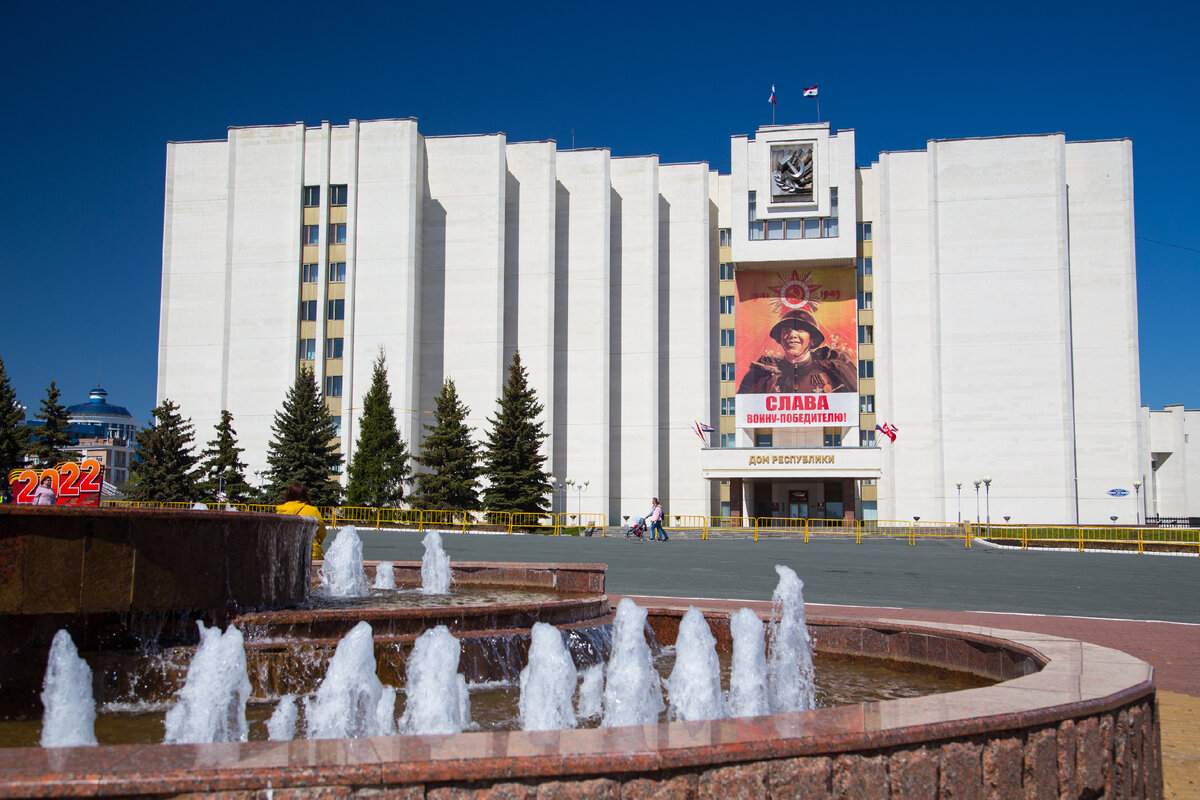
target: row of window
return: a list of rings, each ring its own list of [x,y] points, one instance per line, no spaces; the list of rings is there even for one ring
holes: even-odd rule
[[[326,340],[326,350],[325,355],[327,359],[339,359],[343,357],[344,347],[344,339],[341,337],[331,337]],[[302,360],[311,360],[315,359],[316,351],[316,339],[310,338],[302,338],[299,342],[299,358]]]
[[[327,304],[327,320],[335,321],[344,319],[345,311],[345,299],[337,299],[335,300],[329,300]],[[302,300],[300,303],[300,317],[301,321],[317,321],[317,300]]]
[[[346,223],[331,223],[329,226],[329,244],[346,244]],[[315,245],[319,244],[319,225],[302,225],[302,243],[305,245]]]
[[[831,201],[830,216],[822,218],[801,218],[758,220],[756,191],[748,192],[748,208],[749,240],[760,240],[804,239],[813,238],[834,238],[839,235],[838,216],[838,187],[830,187]]]
[[[328,282],[333,283],[338,283],[345,282],[346,270],[346,262],[330,262],[328,266]],[[315,263],[306,263],[302,265],[302,281],[305,283],[317,283],[319,274],[319,264]]]
[[[346,206],[348,193],[347,189],[347,185],[330,185],[330,205],[335,207],[340,206]],[[304,207],[320,207],[321,186],[305,186],[303,190],[303,203]]]

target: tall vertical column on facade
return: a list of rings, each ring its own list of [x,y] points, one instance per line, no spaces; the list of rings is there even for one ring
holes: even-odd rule
[[[510,144],[506,146],[507,169],[505,195],[505,246],[504,369],[518,349],[530,382],[544,408],[542,420],[546,433],[553,431],[554,418],[555,324],[555,286],[556,148],[553,141]],[[543,452],[550,465],[553,440],[549,436],[543,443]]]
[[[716,266],[711,244],[712,217],[707,163],[661,166],[659,170],[660,281],[659,288],[660,339],[659,400],[660,453],[659,480],[668,514],[672,505],[682,509],[708,509],[711,505],[708,486],[697,470],[700,443],[691,429],[695,422],[713,419],[711,383],[716,379],[712,366]]]
[[[389,382],[398,422],[407,441],[412,442],[419,432],[419,304],[421,229],[424,187],[424,146],[415,119],[354,122],[344,131],[335,131],[331,152],[333,182],[347,184],[347,215],[348,233],[346,290],[354,315],[348,314],[344,355],[351,374],[344,389],[343,439],[346,451],[352,453],[358,424],[355,408],[368,388],[373,360],[382,347],[387,357]]]
[[[314,378],[323,392],[326,385],[327,365],[325,355],[330,322],[327,313],[329,294],[328,278],[330,206],[329,188],[330,180],[330,155],[331,125],[325,121],[319,128],[306,129],[304,140],[302,186],[317,186],[320,192],[319,219],[320,243],[316,249],[318,269],[317,282],[316,357],[314,361]],[[346,320],[351,319],[351,310],[347,309]],[[343,409],[349,406],[348,401],[341,404]],[[343,448],[347,438],[343,436]]]
[[[555,296],[557,312],[555,323],[554,449],[553,472],[557,480],[589,481],[580,506],[584,512],[609,512],[610,423],[610,214],[611,193],[609,150],[598,149],[561,152],[557,159]]]
[[[503,135],[431,138],[425,139],[427,193],[424,200],[420,310],[421,409],[431,409],[445,379],[453,379],[461,401],[471,410],[466,424],[476,430],[477,439],[486,435],[487,417],[494,413],[503,385],[504,260],[505,242],[505,139]]]
[[[643,515],[652,497],[659,495],[658,464],[659,407],[656,376],[659,372],[659,194],[657,157],[617,158],[611,161],[612,184],[611,261],[612,296],[611,301],[612,372],[610,389],[611,431],[610,469],[612,485],[612,500],[608,512],[611,519]]]

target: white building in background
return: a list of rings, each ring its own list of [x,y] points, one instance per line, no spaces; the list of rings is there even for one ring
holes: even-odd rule
[[[660,164],[657,156],[615,158],[605,149],[560,151],[553,142],[508,143],[504,134],[426,138],[411,119],[230,129],[226,140],[168,144],[158,396],[174,400],[202,433],[230,409],[251,471],[263,470],[273,416],[302,364],[311,366],[341,426],[343,453],[350,456],[373,358],[383,348],[401,431],[415,451],[444,378],[453,378],[481,437],[495,409],[510,358],[518,348],[546,410],[547,448],[555,481],[589,482],[578,504],[617,523],[660,497],[670,515],[953,520],[974,518],[974,480],[989,476],[984,500],[995,522],[1133,521],[1135,501],[1110,495],[1152,469],[1145,416],[1139,408],[1131,142],[1067,142],[1061,134],[931,142],[922,152],[884,153],[868,167],[857,167],[853,131],[832,131],[827,124],[766,127],[732,139],[731,175],[719,175],[704,164]],[[823,370],[804,374],[805,385],[759,379],[789,358],[779,340],[790,328],[810,328],[809,346]],[[898,427],[896,441],[876,439],[876,424]],[[696,422],[714,425],[708,448],[696,436]]]

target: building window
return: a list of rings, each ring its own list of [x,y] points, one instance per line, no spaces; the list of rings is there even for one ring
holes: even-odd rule
[[[299,342],[299,360],[311,360],[315,359],[316,345],[316,339],[308,338],[302,338]]]
[[[732,233],[731,229],[719,229],[719,246],[726,247],[731,246],[732,240]]]
[[[319,272],[319,265],[316,263],[306,263],[302,265],[302,281],[305,283],[316,283]]]
[[[824,434],[824,446],[828,448],[831,447],[840,447],[842,439],[841,433],[826,430]]]
[[[347,202],[347,185],[330,185],[330,202],[331,206],[346,206]]]
[[[342,397],[342,376],[338,376],[327,376],[325,380],[325,391],[324,393],[326,397]]]
[[[320,204],[320,186],[305,186],[303,190],[303,203],[304,207],[318,207]]]
[[[830,217],[836,219],[838,216],[838,200],[839,196],[837,187],[830,187],[830,196],[831,202]]]
[[[867,325],[858,325],[858,342],[861,344],[873,344],[873,326]]]
[[[823,223],[823,236],[827,238],[834,238],[838,237],[839,233],[838,219],[835,215],[831,217],[824,218]]]
[[[301,321],[316,321],[316,316],[317,300],[300,301],[300,317]]]
[[[773,447],[773,435],[770,433],[756,433],[755,438],[755,447],[764,448],[768,448]]]
[[[860,395],[860,413],[874,413],[874,395]]]
[[[339,359],[343,357],[343,347],[344,339],[340,337],[335,337],[326,339],[326,359]]]
[[[344,309],[345,299],[328,300],[328,311],[327,320],[344,320]]]
[[[342,434],[342,420],[340,415],[334,415],[334,434],[335,438],[340,438]]]
[[[771,220],[766,222],[767,228],[767,239],[772,240],[784,239],[784,222],[781,220]]]
[[[821,220],[818,218],[808,218],[803,220],[804,230],[804,238],[820,238],[821,226]]]
[[[302,242],[306,245],[315,245],[319,243],[319,226],[315,225],[303,225]]]
[[[734,338],[734,329],[720,329],[720,346],[727,346],[731,347],[735,345]]]
[[[736,447],[736,434],[730,433],[722,433],[720,436],[720,447],[726,448]]]
[[[861,257],[857,259],[857,272],[860,277],[872,276],[872,257]]]
[[[857,236],[858,240],[863,242],[872,241],[872,224],[869,222],[865,222],[857,224]]]
[[[720,363],[720,379],[723,381],[733,381],[735,378],[735,364],[730,362]]]
[[[328,279],[330,283],[339,283],[345,281],[346,269],[346,262],[330,262],[328,270]]]
[[[875,446],[875,430],[860,430],[860,446],[865,447],[871,447]]]
[[[873,308],[873,299],[872,292],[858,292],[858,308],[866,310]]]
[[[733,280],[733,263],[723,262],[719,264],[719,280]]]
[[[873,378],[873,361],[859,361],[859,378]]]
[[[733,416],[735,413],[735,397],[723,397],[721,400],[721,410],[720,412],[722,416]]]
[[[346,223],[334,223],[330,225],[330,235],[329,244],[345,244],[346,240]]]
[[[803,221],[799,219],[786,219],[785,234],[785,239],[798,239],[803,238]]]
[[[731,295],[723,295],[719,297],[720,309],[720,314],[731,314],[734,310],[734,297]]]

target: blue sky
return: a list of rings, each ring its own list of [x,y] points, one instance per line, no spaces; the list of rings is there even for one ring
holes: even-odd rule
[[[780,123],[814,121],[816,104],[800,98],[801,87],[819,82],[822,119],[856,131],[859,164],[869,164],[881,150],[922,149],[928,139],[1062,131],[1071,140],[1129,137],[1134,143],[1142,403],[1200,405],[1200,374],[1189,357],[1200,279],[1200,174],[1192,133],[1199,127],[1200,5],[1194,2],[973,4],[960,2],[806,4],[633,3],[620,0],[603,4],[351,3],[8,3],[0,32],[5,54],[0,140],[8,178],[0,199],[5,285],[0,352],[19,397],[34,413],[52,379],[68,404],[84,401],[99,372],[111,398],[144,422],[155,402],[165,148],[167,141],[224,138],[227,126],[413,116],[425,135],[505,132],[511,141],[554,139],[564,146],[607,146],[616,155],[658,154],[664,162],[706,161],[724,173],[729,170],[729,138],[770,122],[769,87],[778,88]]]

